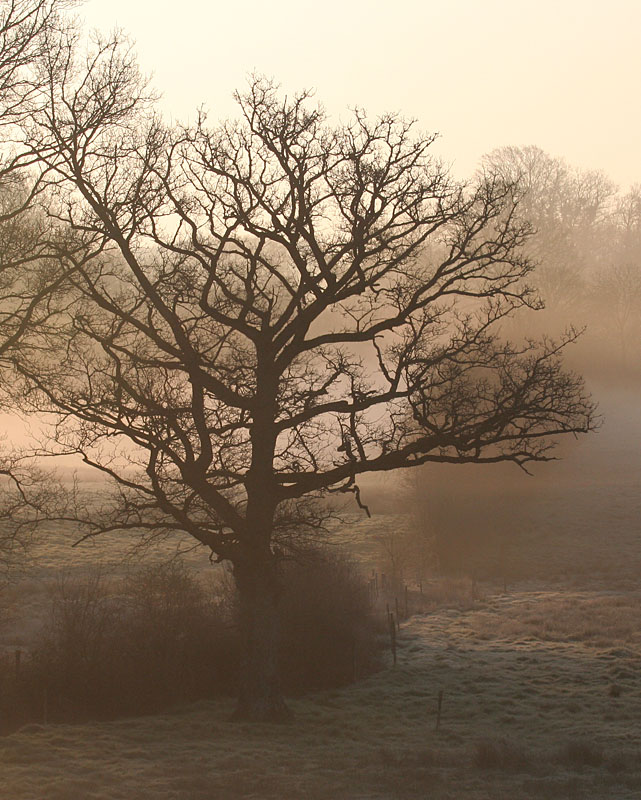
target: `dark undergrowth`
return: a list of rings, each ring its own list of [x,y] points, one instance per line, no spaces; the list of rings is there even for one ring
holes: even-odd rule
[[[97,570],[80,578],[62,574],[53,595],[49,617],[30,651],[21,653],[19,663],[12,653],[0,661],[0,731],[7,733],[28,722],[104,719],[154,713],[181,704],[235,693],[238,673],[239,648],[233,580],[220,581],[214,589],[205,585],[179,561],[141,568],[124,581],[111,581]],[[368,588],[351,560],[335,551],[313,550],[283,564],[281,607],[281,659],[285,691],[294,692],[345,685],[377,668],[377,624],[370,606]]]

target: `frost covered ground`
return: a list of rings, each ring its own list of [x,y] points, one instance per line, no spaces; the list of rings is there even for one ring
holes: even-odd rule
[[[224,800],[228,798],[384,800],[431,797],[437,800],[508,800],[556,798],[637,800],[641,795],[641,429],[636,399],[624,398],[628,415],[610,416],[608,437],[596,438],[576,453],[573,469],[562,465],[536,494],[536,515],[512,538],[507,561],[508,585],[478,585],[476,594],[411,617],[401,628],[397,666],[387,654],[384,669],[348,688],[291,699],[295,720],[284,726],[255,726],[228,723],[232,701],[199,703],[161,716],[81,725],[31,725],[0,740],[1,800]],[[59,565],[70,560],[60,531],[47,542],[31,572],[14,589],[14,620],[3,631],[1,643],[10,648],[28,640],[27,619],[39,616]],[[371,566],[374,534],[409,525],[408,519],[381,515],[370,521],[358,520],[350,534],[360,558]],[[98,560],[112,569],[124,569],[121,545],[115,542],[75,552],[72,569],[82,569]],[[437,697],[443,691],[441,727],[436,731]],[[208,569],[202,554],[191,554],[196,569]]]
[[[472,610],[446,609],[412,618],[401,629],[398,663],[349,688],[292,700],[296,721],[284,726],[252,726],[228,723],[231,702],[203,703],[162,716],[74,726],[30,726],[0,741],[4,798],[50,800],[93,798],[204,800],[208,798],[520,798],[638,798],[641,794],[641,596],[610,593],[521,592],[485,597]],[[435,730],[438,691],[444,691],[440,730]]]

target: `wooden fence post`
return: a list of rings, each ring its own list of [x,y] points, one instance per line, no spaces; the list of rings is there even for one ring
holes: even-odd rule
[[[357,663],[356,642],[356,638],[354,634],[352,634],[351,639],[351,656],[352,678],[352,683],[355,683],[357,679]]]
[[[443,696],[443,690],[439,690],[438,698],[437,711],[437,716],[435,730],[438,731],[440,726],[442,706]]]
[[[391,647],[393,658],[393,662],[395,666],[397,662],[396,641],[396,626],[393,613],[389,613],[389,623],[390,635]]]
[[[43,688],[43,715],[43,724],[46,725],[48,724],[49,700],[49,691],[46,682]]]

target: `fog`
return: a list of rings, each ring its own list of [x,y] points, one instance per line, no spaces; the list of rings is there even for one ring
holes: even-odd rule
[[[118,24],[132,37],[144,70],[154,76],[154,84],[163,96],[162,107],[173,119],[193,118],[195,109],[204,104],[217,119],[235,115],[232,93],[255,71],[275,77],[289,93],[304,87],[313,88],[335,118],[345,117],[346,108],[358,106],[373,114],[395,111],[418,121],[419,128],[442,134],[435,147],[460,179],[470,176],[484,154],[499,146],[533,144],[584,169],[602,169],[624,189],[641,180],[637,143],[641,137],[641,112],[634,100],[641,66],[636,34],[641,24],[639,4],[621,0],[605,5],[592,1],[566,0],[561,4],[546,0],[534,8],[499,0],[484,3],[462,0],[441,4],[402,0],[391,10],[387,3],[358,0],[345,4],[333,0],[320,10],[311,4],[283,1],[269,5],[252,0],[243,6],[242,18],[235,6],[190,0],[178,11],[143,0],[137,2],[89,0],[77,11],[90,25],[106,32]]]
[[[520,5],[504,1],[433,3],[213,3],[62,3],[85,26],[123,29],[88,61],[53,22],[8,90],[0,78],[0,132],[7,130],[3,154],[21,148],[28,170],[6,158],[0,173],[7,200],[0,221],[0,366],[4,371],[0,487],[0,800],[283,798],[451,799],[636,798],[641,791],[641,205],[640,6],[629,2]],[[27,225],[15,200],[40,167],[29,205]]]
[[[517,343],[522,337],[557,336],[572,326],[581,334],[564,352],[566,367],[582,375],[599,408],[600,424],[595,434],[561,441],[547,464],[534,464],[524,471],[513,465],[430,465],[418,473],[372,485],[373,507],[409,510],[416,516],[417,542],[404,534],[406,570],[414,562],[424,563],[431,547],[433,562],[450,574],[484,575],[507,581],[540,578],[603,585],[606,573],[616,583],[623,579],[634,586],[640,558],[631,546],[640,533],[641,437],[639,402],[641,387],[641,243],[638,221],[639,197],[637,189],[622,195],[603,173],[585,171],[536,147],[495,149],[484,162],[498,164],[509,173],[523,170],[529,185],[523,203],[537,231],[526,246],[539,265],[531,278],[545,302],[544,311],[524,311],[504,325],[503,336]],[[536,555],[530,547],[537,534],[545,536]]]

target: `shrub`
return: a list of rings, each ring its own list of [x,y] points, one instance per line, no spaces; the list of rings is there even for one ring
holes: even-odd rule
[[[122,609],[110,591],[104,574],[98,568],[82,577],[76,577],[64,572],[60,576],[52,598],[50,614],[41,639],[33,650],[24,678],[33,696],[40,686],[55,700],[55,706],[51,710],[54,716],[71,717],[104,712],[117,680],[114,669],[117,664],[119,646],[118,637],[121,625]]]
[[[474,763],[477,768],[486,770],[521,771],[527,770],[531,764],[531,760],[521,747],[505,740],[496,740],[487,739],[477,742],[474,755]]]
[[[59,720],[65,721],[153,713],[175,704],[235,692],[239,660],[239,638],[235,621],[235,594],[232,581],[225,579],[210,591],[181,561],[146,566],[120,582],[110,581],[99,569],[81,577],[62,574],[53,594],[50,615],[40,639],[23,662],[18,677],[11,656],[0,662],[0,727],[9,730],[28,721]],[[282,575],[282,656],[285,687],[291,690],[340,686],[371,670],[375,662],[376,633],[366,585],[352,562],[335,552],[314,550],[284,564]]]
[[[34,648],[16,689],[17,700],[27,712],[39,719],[42,713],[40,697],[45,690],[48,697],[48,713],[52,719],[100,718],[154,712],[178,702],[213,696],[232,690],[238,658],[236,638],[232,626],[198,580],[179,562],[144,567],[122,583],[110,585],[98,570],[81,578],[62,577],[54,593],[50,616],[41,639]]]
[[[136,700],[152,710],[172,703],[229,693],[235,688],[239,646],[233,623],[220,596],[214,596],[179,562],[143,568],[125,586],[127,602],[125,624],[122,628],[123,663],[132,696],[128,705],[132,706]],[[149,664],[154,671],[154,679],[149,681]]]
[[[560,751],[558,755],[558,761],[565,765],[577,768],[586,767],[600,767],[604,761],[604,755],[602,747],[592,742],[579,740],[568,742]]]
[[[367,584],[354,562],[341,552],[328,548],[308,549],[285,565],[282,578],[283,590],[281,601],[281,659],[285,687],[291,690],[326,688],[347,684],[375,668],[377,651],[377,622],[373,613]]]

